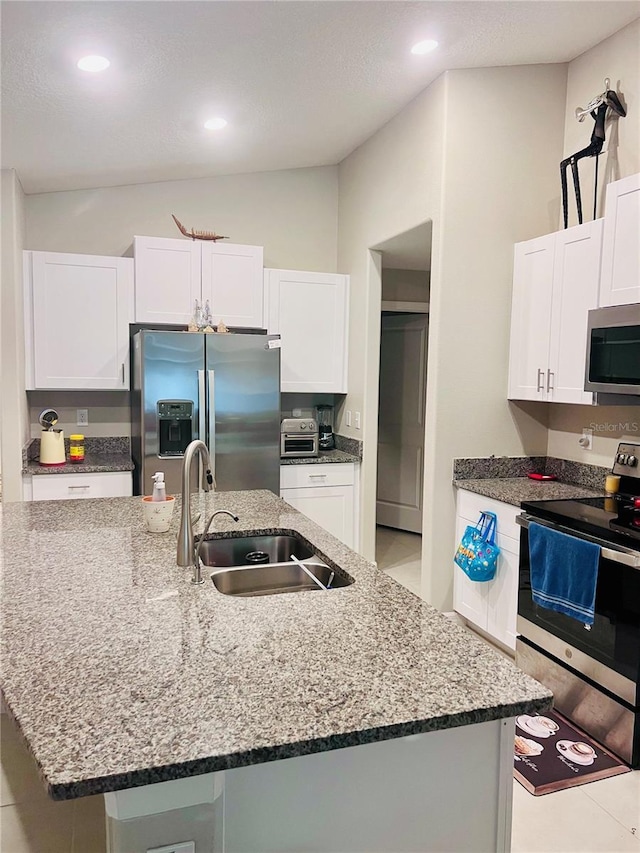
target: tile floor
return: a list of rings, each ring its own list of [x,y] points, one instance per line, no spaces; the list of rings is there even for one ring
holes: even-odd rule
[[[514,781],[512,852],[520,853],[640,853],[640,770],[610,779],[536,798]],[[67,802],[52,802],[46,795],[32,761],[8,717],[2,713],[0,720],[0,853],[106,853],[105,824],[102,797],[93,797]],[[420,594],[420,536],[379,527],[377,554],[379,567],[416,594]]]
[[[538,797],[531,795],[518,783],[514,781],[512,853],[628,853],[640,853],[640,770],[608,779]],[[384,527],[377,527],[376,558],[379,568],[416,594],[420,596],[420,572],[421,536]]]

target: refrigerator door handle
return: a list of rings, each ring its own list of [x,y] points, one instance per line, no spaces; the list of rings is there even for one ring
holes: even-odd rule
[[[205,370],[198,370],[198,438],[206,443],[206,406],[205,383]]]
[[[216,479],[215,473],[216,463],[216,459],[215,455],[216,451],[216,420],[215,397],[215,371],[211,369],[207,371],[208,377],[208,413],[209,421],[208,425],[209,431],[208,440],[208,444],[211,460],[213,479],[215,485]]]

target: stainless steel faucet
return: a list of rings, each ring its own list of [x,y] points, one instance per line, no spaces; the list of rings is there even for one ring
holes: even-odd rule
[[[225,514],[231,517],[237,523],[240,518],[228,510],[220,509],[213,512],[209,518],[200,537],[197,548],[195,549],[194,566],[194,572],[191,582],[194,584],[202,584],[204,581],[201,576],[201,570],[200,555],[203,543],[212,523],[214,518],[219,514]]]
[[[195,566],[194,541],[193,523],[191,514],[190,497],[191,468],[194,457],[199,453],[202,459],[205,470],[205,480],[204,487],[205,491],[210,491],[215,484],[211,469],[211,460],[208,448],[202,440],[194,440],[187,446],[184,456],[182,470],[182,502],[180,528],[177,543],[177,566]]]

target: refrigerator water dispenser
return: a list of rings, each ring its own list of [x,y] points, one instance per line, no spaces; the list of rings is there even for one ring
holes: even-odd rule
[[[187,447],[194,437],[194,402],[187,400],[159,400],[157,404],[157,411],[159,446],[159,457],[182,457]]]

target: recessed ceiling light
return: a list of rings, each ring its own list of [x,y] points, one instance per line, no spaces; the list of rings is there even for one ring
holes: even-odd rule
[[[216,130],[224,128],[227,124],[226,120],[217,116],[216,118],[211,118],[204,122],[204,127],[209,130]]]
[[[104,70],[110,66],[109,60],[104,57],[96,55],[90,55],[82,58],[78,61],[77,66],[80,70],[96,73]]]
[[[438,47],[438,42],[434,40],[429,39],[416,43],[411,49],[411,53],[418,55],[423,55],[428,53]]]

